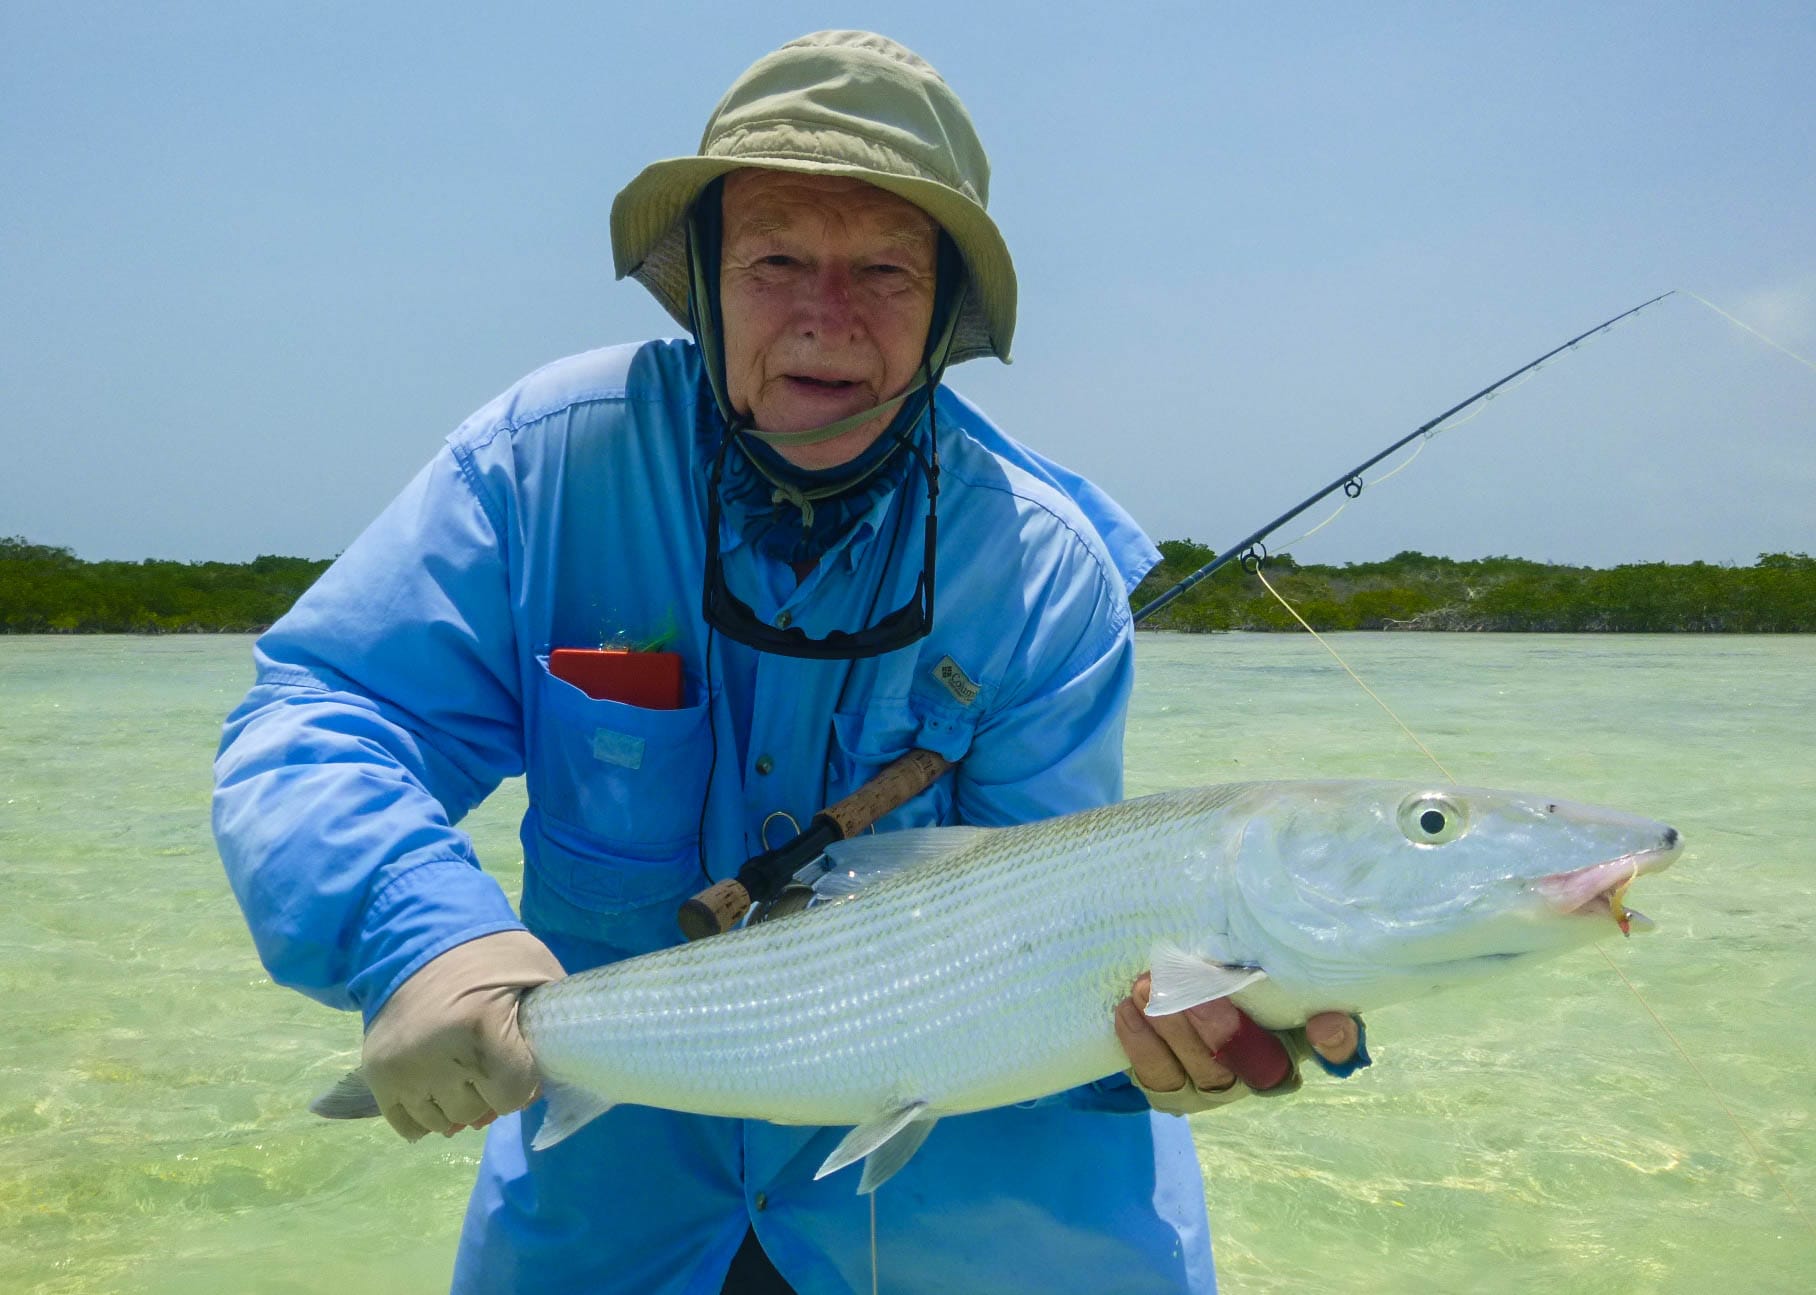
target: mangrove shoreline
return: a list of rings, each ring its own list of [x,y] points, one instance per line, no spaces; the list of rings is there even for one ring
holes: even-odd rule
[[[1804,554],[1761,554],[1754,565],[1641,563],[1602,569],[1555,565],[1508,557],[1459,560],[1406,551],[1384,562],[1303,566],[1284,554],[1269,559],[1263,570],[1269,581],[1315,629],[1528,632],[1689,632],[1816,633],[1816,560]],[[0,537],[0,633],[255,633],[269,627],[326,570],[330,561],[263,555],[249,563],[84,561],[67,549],[34,544],[21,537]],[[1297,623],[1254,575],[1231,563],[1143,624],[1142,629],[1190,632],[1297,630]],[[1163,559],[1130,600],[1138,608],[1214,557],[1212,550],[1189,539],[1161,542]]]

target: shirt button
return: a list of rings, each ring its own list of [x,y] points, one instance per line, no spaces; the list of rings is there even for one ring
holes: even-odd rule
[[[766,1194],[762,1192],[758,1192],[754,1198],[754,1204],[756,1209],[760,1212],[765,1210],[767,1205],[767,1198]]]
[[[788,611],[784,610],[777,614],[774,622],[777,628],[784,629],[788,628],[792,622],[792,616]]]
[[[774,760],[770,755],[765,754],[758,757],[755,763],[755,771],[760,775],[767,775],[771,773],[774,767]]]

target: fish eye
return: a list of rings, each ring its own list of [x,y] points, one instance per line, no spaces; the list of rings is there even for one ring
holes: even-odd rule
[[[1409,841],[1422,845],[1443,845],[1464,835],[1468,827],[1468,818],[1462,805],[1449,797],[1440,794],[1420,792],[1408,797],[1400,806],[1397,817],[1400,828]]]

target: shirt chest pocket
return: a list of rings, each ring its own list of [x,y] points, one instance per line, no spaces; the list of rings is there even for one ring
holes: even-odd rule
[[[933,750],[956,765],[969,749],[975,724],[938,715],[923,715],[908,701],[880,700],[859,711],[834,713],[827,779],[827,800],[831,802],[850,794],[890,764],[917,747]],[[951,823],[954,803],[954,773],[950,769],[931,786],[877,822],[877,831]]]
[[[545,660],[540,671],[536,738],[529,758],[530,796],[555,851],[545,853],[544,862],[561,891],[599,911],[639,906],[670,895],[687,885],[696,866],[694,856],[711,755],[708,702],[703,698],[675,710],[650,709],[592,697],[548,673]]]

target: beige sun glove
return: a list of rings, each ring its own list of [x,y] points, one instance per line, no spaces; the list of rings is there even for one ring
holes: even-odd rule
[[[1270,1032],[1286,1047],[1291,1067],[1288,1076],[1272,1088],[1258,1091],[1237,1078],[1228,1088],[1209,1091],[1199,1089],[1189,1078],[1179,1089],[1163,1092],[1153,1091],[1141,1083],[1132,1070],[1126,1072],[1132,1083],[1147,1099],[1152,1109],[1166,1114],[1187,1115],[1222,1107],[1248,1096],[1272,1097],[1289,1095],[1304,1086],[1299,1063],[1313,1054],[1302,1027],[1291,1030]]]
[[[1183,1116],[1221,1107],[1249,1095],[1254,1091],[1239,1080],[1233,1082],[1228,1088],[1211,1091],[1200,1090],[1189,1079],[1177,1090],[1161,1092],[1147,1088],[1130,1070],[1129,1077],[1134,1085],[1147,1099],[1152,1109],[1162,1113]]]
[[[525,990],[563,977],[564,969],[546,946],[527,931],[504,931],[462,943],[432,959],[400,986],[381,1010],[364,1037],[361,1071],[382,1114],[398,1133],[413,1142],[429,1132],[448,1133],[527,1106],[538,1095],[539,1079],[531,1052],[518,1027],[518,1003]]]

